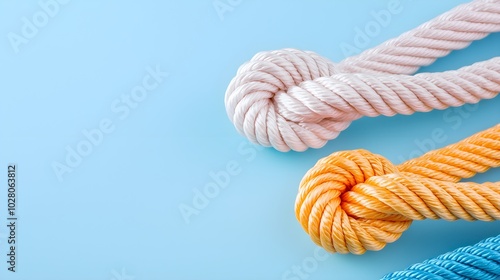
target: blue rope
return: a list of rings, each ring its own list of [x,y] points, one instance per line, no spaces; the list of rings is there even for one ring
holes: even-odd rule
[[[382,280],[403,280],[412,279],[445,280],[464,280],[468,279],[493,280],[497,279],[500,275],[500,234],[499,236],[488,238],[474,245],[463,247],[417,264],[415,264],[403,271],[394,272],[384,276]]]

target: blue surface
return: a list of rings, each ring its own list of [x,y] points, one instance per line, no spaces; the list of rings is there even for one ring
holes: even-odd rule
[[[112,279],[116,280],[137,279],[377,279],[388,273],[499,233],[500,223],[425,221],[415,222],[402,238],[379,252],[370,252],[364,255],[326,255],[313,244],[295,219],[293,210],[298,184],[303,175],[318,159],[338,150],[364,148],[384,155],[396,164],[427,149],[452,143],[500,122],[500,97],[467,107],[403,116],[360,119],[324,148],[300,153],[281,153],[269,148],[257,149],[240,136],[227,118],[223,102],[225,89],[239,65],[259,51],[291,47],[315,51],[338,62],[345,56],[341,46],[353,45],[357,27],[363,29],[374,19],[373,13],[388,8],[389,1],[206,1],[71,1],[52,8],[53,15],[40,30],[24,30],[30,38],[21,40],[10,33],[23,34],[23,17],[43,23],[42,7],[36,1],[0,1],[0,50],[2,97],[0,104],[0,206],[0,279]],[[416,26],[465,1],[400,1],[398,12],[365,43],[356,47],[361,50],[378,44]],[[500,34],[494,34],[464,50],[455,52],[421,71],[441,71],[456,68],[499,55]],[[7,166],[11,162],[18,166],[17,245],[16,273],[7,271]],[[478,181],[500,181],[500,170],[493,170],[472,179]],[[78,160],[69,154],[78,147],[87,155]],[[446,137],[425,142],[438,129]],[[196,195],[206,187],[211,197],[204,200]],[[180,210],[195,206],[191,216],[184,218]],[[152,80],[148,78],[158,65],[161,74]],[[83,130],[92,135],[95,144],[89,145]],[[215,176],[225,188],[213,189]],[[150,91],[140,93],[143,78]],[[142,101],[128,101],[133,91]],[[67,156],[73,166],[61,169]],[[100,138],[96,128],[106,131]],[[58,165],[59,179],[53,167]]]

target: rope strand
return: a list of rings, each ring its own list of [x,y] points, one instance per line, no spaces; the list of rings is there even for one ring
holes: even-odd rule
[[[482,39],[491,33],[498,31],[500,8],[498,1],[486,0],[480,0],[461,5],[409,31],[374,48],[355,56],[344,59],[340,64],[343,73],[376,73],[399,74],[413,74],[422,66],[430,65],[437,59],[445,56],[454,50],[458,50],[468,47],[471,42]]]
[[[472,279],[483,280],[496,280],[500,275],[500,236],[496,236],[484,240],[474,245],[463,247],[417,264],[411,266],[405,270],[391,273],[383,277],[382,280],[428,279],[443,280],[455,279],[460,280]]]
[[[255,143],[265,146],[272,146],[281,151],[303,151],[310,147],[320,148],[349,126],[351,122],[363,116],[410,114],[461,105],[495,97],[500,90],[500,58],[495,58],[453,71],[438,73],[424,73],[412,76],[421,66],[428,65],[453,51],[467,47],[472,41],[482,39],[490,33],[500,31],[500,0],[478,0],[459,6],[420,26],[380,45],[336,64],[313,52],[288,49],[258,53],[248,62],[241,66],[227,88],[225,99],[227,114],[239,132]]]
[[[373,154],[365,150],[357,150],[336,152],[318,161],[314,167],[307,172],[300,184],[295,206],[296,217],[304,229],[315,243],[331,252],[362,254],[367,250],[380,250],[388,243],[395,242],[414,220],[433,219],[442,219],[450,221],[461,219],[469,221],[491,221],[500,219],[500,182],[490,183],[458,182],[463,178],[469,178],[490,168],[500,166],[500,124],[459,142],[437,150],[429,152],[418,158],[413,159],[396,166],[382,156]]]

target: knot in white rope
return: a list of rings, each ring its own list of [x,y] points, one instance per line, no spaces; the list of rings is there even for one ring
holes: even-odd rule
[[[364,116],[374,117],[380,115],[410,114],[461,105],[495,97],[500,90],[500,58],[495,58],[456,70],[439,73],[423,73],[410,76],[422,66],[431,64],[438,58],[469,45],[471,41],[481,39],[490,33],[500,31],[500,0],[477,0],[458,7],[400,36],[374,48],[336,64],[314,52],[289,49],[261,52],[240,67],[226,91],[225,102],[227,113],[237,130],[251,141],[264,146],[272,146],[281,151],[303,151],[309,148],[320,148],[349,126],[352,121]]]

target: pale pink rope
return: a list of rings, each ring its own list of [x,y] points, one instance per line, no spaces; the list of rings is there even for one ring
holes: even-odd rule
[[[467,47],[472,41],[484,38],[490,33],[500,31],[500,0],[478,0],[459,6],[420,26],[361,54],[348,58],[337,64],[313,52],[288,49],[258,53],[248,62],[242,65],[228,87],[225,98],[226,109],[229,117],[239,132],[253,142],[266,146],[272,146],[281,151],[295,150],[304,152],[308,147],[320,148],[349,126],[352,121],[364,116],[409,114],[477,102],[482,99],[494,98],[500,90],[500,58],[495,58],[453,71],[438,73],[424,73],[410,76],[422,66],[428,65],[453,51]]]

